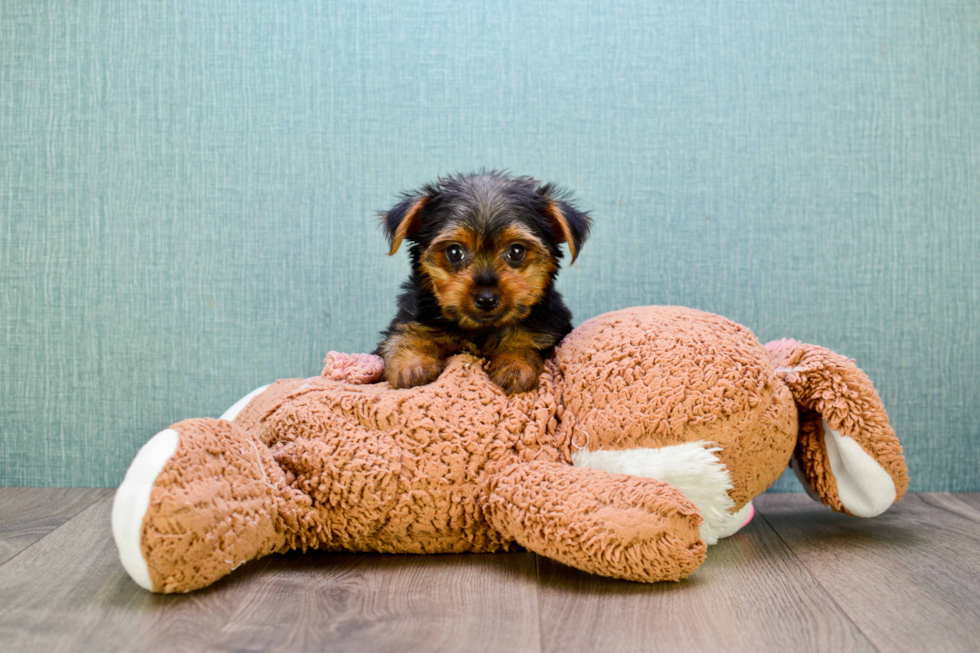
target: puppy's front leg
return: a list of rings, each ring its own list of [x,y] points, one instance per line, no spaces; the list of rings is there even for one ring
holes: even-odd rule
[[[407,388],[430,383],[436,379],[445,367],[447,355],[452,351],[445,337],[416,322],[408,322],[395,327],[380,346],[378,352],[385,360],[385,377],[392,388]]]
[[[529,391],[537,387],[539,375],[544,364],[540,353],[534,350],[528,349],[519,351],[505,351],[496,355],[489,361],[488,372],[491,379],[509,395]]]
[[[541,334],[514,327],[506,329],[489,343],[485,353],[489,360],[487,371],[491,379],[508,394],[512,394],[529,391],[537,387],[539,376],[543,366],[542,351],[554,345],[554,337],[549,334]]]

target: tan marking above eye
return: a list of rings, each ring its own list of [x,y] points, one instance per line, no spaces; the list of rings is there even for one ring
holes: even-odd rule
[[[437,235],[430,244],[430,249],[438,249],[453,243],[459,244],[469,250],[473,250],[476,239],[472,231],[462,226],[452,226]]]
[[[504,250],[514,244],[520,244],[525,246],[529,250],[533,248],[544,249],[545,247],[539,238],[531,231],[522,225],[509,225],[503,229],[498,239],[498,243],[501,243]]]

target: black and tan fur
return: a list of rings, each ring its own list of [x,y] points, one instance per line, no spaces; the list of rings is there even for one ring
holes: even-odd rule
[[[450,355],[464,351],[487,358],[489,376],[509,394],[536,388],[542,364],[557,342],[571,330],[571,314],[553,286],[562,256],[559,244],[566,243],[574,261],[590,230],[590,218],[571,204],[564,193],[549,184],[542,185],[530,177],[511,177],[499,171],[447,177],[406,196],[381,218],[393,255],[405,239],[410,242],[411,273],[398,300],[398,311],[375,352],[385,359],[387,381],[397,389],[429,383],[437,378]]]

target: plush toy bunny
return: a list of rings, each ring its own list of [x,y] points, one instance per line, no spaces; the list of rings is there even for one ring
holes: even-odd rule
[[[644,582],[684,579],[703,562],[707,545],[734,533],[752,517],[752,499],[770,486],[790,462],[808,491],[831,508],[864,518],[879,514],[904,494],[908,479],[901,448],[869,379],[850,360],[822,348],[785,339],[763,347],[749,330],[723,318],[685,308],[649,307],[617,311],[589,320],[566,337],[546,365],[536,390],[508,397],[486,377],[482,360],[465,354],[454,357],[433,384],[395,391],[381,381],[383,366],[376,357],[330,354],[322,377],[283,380],[247,395],[219,419],[187,419],[155,435],[138,453],[118,491],[113,510],[113,532],[124,567],[139,585],[156,592],[185,592],[211,584],[245,562],[270,553],[299,549],[425,553],[501,551],[518,545],[590,573]]]

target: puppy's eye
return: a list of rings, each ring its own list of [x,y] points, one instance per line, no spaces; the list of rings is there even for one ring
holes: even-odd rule
[[[524,258],[526,253],[526,249],[523,245],[517,244],[513,244],[506,250],[505,257],[510,263],[520,263]]]
[[[465,250],[460,245],[454,244],[448,247],[445,251],[445,254],[448,260],[452,263],[460,263],[465,257]]]

